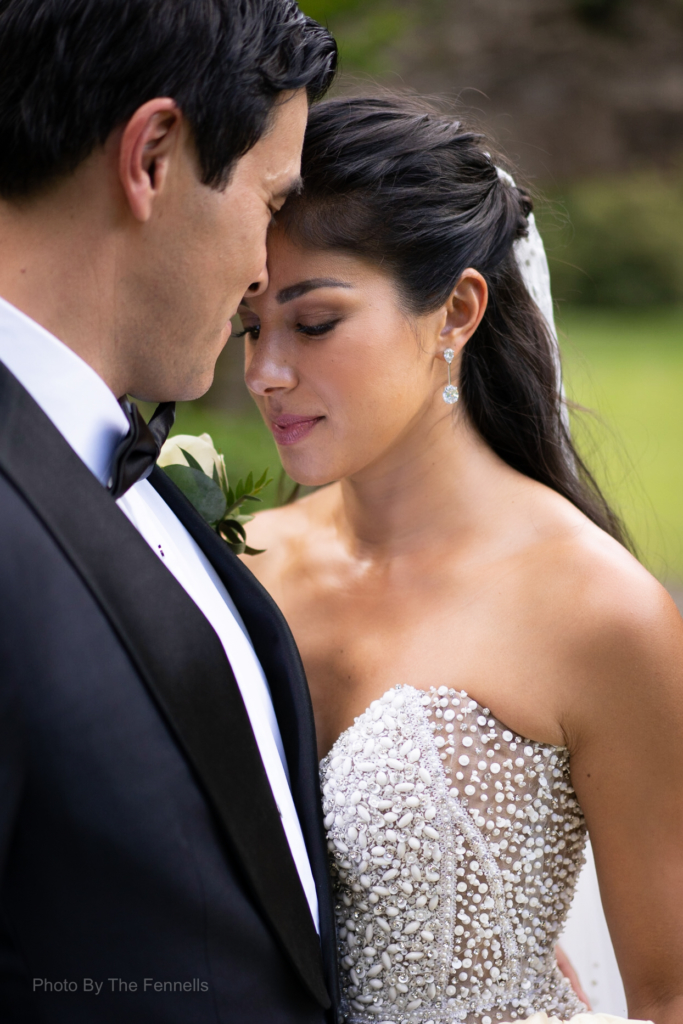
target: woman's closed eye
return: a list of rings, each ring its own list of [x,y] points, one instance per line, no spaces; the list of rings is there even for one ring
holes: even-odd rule
[[[297,323],[295,327],[296,332],[309,337],[318,337],[330,332],[342,319],[338,317],[315,324],[305,324]]]
[[[297,323],[294,329],[297,333],[302,334],[308,337],[319,337],[329,333],[340,321],[339,317],[337,319],[315,324],[303,324]],[[255,324],[253,325],[245,325],[241,331],[233,332],[232,337],[238,339],[244,338],[245,336],[249,335],[253,341],[258,341],[260,334],[261,324]]]

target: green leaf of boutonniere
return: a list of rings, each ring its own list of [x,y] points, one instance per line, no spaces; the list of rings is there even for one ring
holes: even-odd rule
[[[214,526],[224,518],[227,508],[226,498],[220,486],[200,469],[179,465],[170,465],[165,467],[165,472],[182,491],[206,522]]]
[[[201,465],[193,455],[187,450],[179,445],[179,449],[185,457],[190,468],[197,470],[203,474],[205,473]],[[220,485],[220,482],[215,464],[213,466],[213,478],[216,483]]]

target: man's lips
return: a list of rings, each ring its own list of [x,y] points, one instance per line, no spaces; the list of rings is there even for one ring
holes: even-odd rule
[[[291,414],[284,414],[270,419],[271,430],[277,443],[281,445],[291,445],[301,440],[309,434],[313,429],[324,417],[320,416],[299,416]]]

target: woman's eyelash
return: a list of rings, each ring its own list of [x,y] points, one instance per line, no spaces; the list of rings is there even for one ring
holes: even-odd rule
[[[339,317],[337,319],[320,324],[308,325],[297,324],[295,329],[297,333],[300,333],[310,337],[316,337],[321,336],[329,331],[339,323]],[[251,327],[247,327],[240,331],[232,334],[232,338],[239,339],[249,335],[255,340],[258,340],[260,333],[260,325],[255,325]]]
[[[296,328],[297,333],[301,333],[308,336],[320,336],[326,333],[334,327],[340,322],[338,318],[324,323],[312,325],[311,326],[298,324]]]

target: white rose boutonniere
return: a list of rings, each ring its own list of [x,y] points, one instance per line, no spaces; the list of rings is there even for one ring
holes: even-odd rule
[[[162,447],[158,463],[163,468],[172,465],[181,465],[190,466],[186,453],[190,455],[199,465],[203,473],[209,477],[213,477],[215,468],[219,478],[227,481],[227,475],[224,458],[215,448],[211,436],[207,433],[198,436],[188,435],[176,435],[168,439]]]
[[[258,480],[254,481],[253,473],[249,473],[245,481],[239,480],[233,490],[229,482],[223,455],[217,451],[209,434],[205,433],[199,436],[185,435],[176,435],[168,439],[163,446],[157,463],[181,490],[203,518],[222,537],[235,553],[254,555],[262,552],[247,545],[244,525],[253,519],[253,515],[242,513],[241,508],[246,501],[257,502],[262,500],[258,495],[270,482],[267,468]]]

